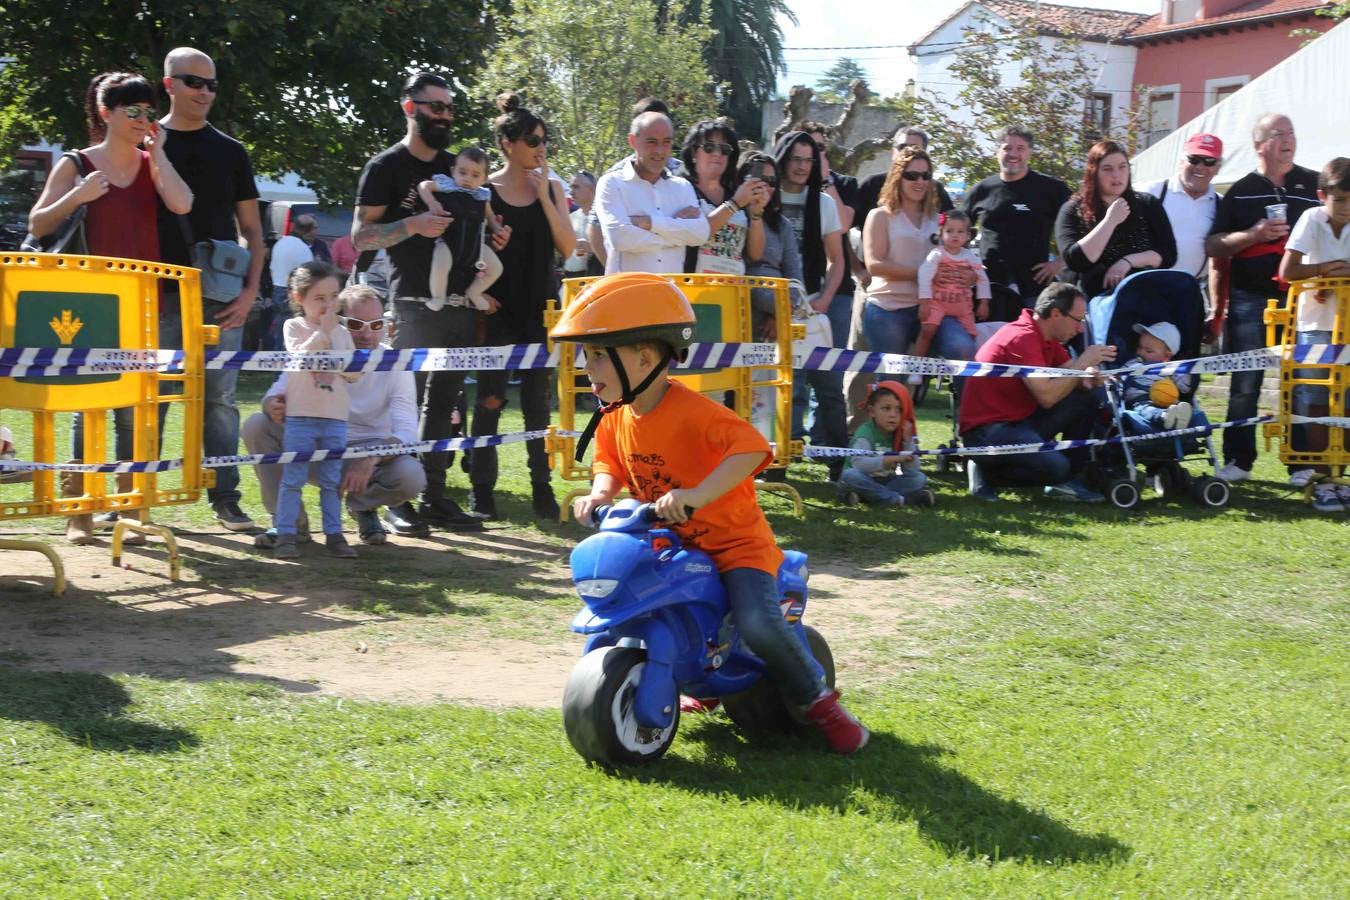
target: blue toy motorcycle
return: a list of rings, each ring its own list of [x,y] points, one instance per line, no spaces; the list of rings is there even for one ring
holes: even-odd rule
[[[732,721],[745,730],[797,731],[801,726],[766,673],[766,665],[745,647],[732,620],[723,585],[710,557],[700,550],[683,548],[675,531],[659,526],[652,505],[627,499],[594,512],[600,531],[581,542],[571,554],[572,579],[585,605],[572,622],[571,630],[588,636],[583,655],[568,677],[563,700],[564,725],[570,742],[584,759],[614,767],[657,760],[670,746],[678,729],[680,695],[721,699]],[[832,689],[835,672],[829,647],[819,633],[800,622],[808,598],[806,554],[787,550],[778,577],[781,612],[813,656],[821,679]]]

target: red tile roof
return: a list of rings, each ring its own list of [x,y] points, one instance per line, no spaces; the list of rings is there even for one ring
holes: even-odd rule
[[[1292,17],[1297,14],[1305,14],[1330,5],[1326,0],[1254,0],[1238,7],[1223,15],[1163,25],[1161,14],[1151,16],[1127,34],[1127,39],[1132,40],[1161,36],[1179,32],[1202,30],[1259,19]]]
[[[1118,40],[1151,17],[1147,15],[1116,10],[1066,6],[1028,0],[972,0],[956,10],[911,46],[912,51],[928,40],[944,26],[971,7],[977,5],[1002,18],[1013,21],[1030,18],[1039,21],[1039,30],[1042,34],[1053,35],[1073,34],[1087,40],[1110,41]]]

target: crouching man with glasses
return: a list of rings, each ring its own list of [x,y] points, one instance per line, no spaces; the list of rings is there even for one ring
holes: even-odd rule
[[[360,538],[366,544],[384,544],[387,533],[425,537],[429,531],[423,522],[406,520],[394,510],[421,493],[427,481],[421,464],[413,455],[359,457],[344,461],[341,490],[346,496],[346,507],[356,521]],[[415,379],[410,371],[370,372],[348,386],[350,406],[347,433],[349,449],[396,443],[412,443],[418,439]],[[348,329],[356,349],[388,349],[380,297],[370,286],[352,285],[341,292],[339,322]],[[253,415],[243,426],[243,439],[250,454],[283,452],[287,374],[282,373],[263,398],[262,411]],[[275,515],[277,493],[282,471],[279,465],[254,465],[267,513]],[[255,545],[263,549],[274,545],[276,532],[273,528],[255,538]],[[300,542],[309,539],[303,507],[297,532]],[[378,510],[382,505],[391,508],[382,522]]]

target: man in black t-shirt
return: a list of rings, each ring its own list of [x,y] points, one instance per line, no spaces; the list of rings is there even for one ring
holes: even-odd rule
[[[963,208],[978,229],[980,253],[990,280],[1018,291],[1025,308],[1033,306],[1041,289],[1055,278],[1063,267],[1062,259],[1048,259],[1052,233],[1059,210],[1072,194],[1065,182],[1031,170],[1029,165],[1034,143],[1031,133],[1020,126],[1010,126],[1000,136],[997,156],[1000,172],[978,183],[967,195]]]
[[[1319,204],[1316,194],[1318,173],[1299,166],[1292,161],[1298,146],[1290,118],[1277,113],[1261,117],[1252,132],[1258,168],[1237,181],[1220,200],[1205,251],[1213,258],[1231,258],[1227,297],[1214,294],[1214,322],[1224,322],[1225,352],[1239,352],[1266,347],[1266,330],[1263,317],[1268,298],[1286,298],[1276,278],[1288,235],[1302,214]],[[1230,483],[1247,479],[1257,456],[1256,426],[1224,429],[1223,443],[1224,466],[1215,474]],[[1232,373],[1226,419],[1230,421],[1256,416],[1264,371]]]
[[[391,300],[396,330],[394,348],[474,346],[477,342],[477,312],[460,297],[433,311],[427,305],[432,298],[429,280],[433,249],[450,222],[449,214],[429,212],[420,201],[416,186],[440,173],[450,178],[455,157],[446,151],[454,115],[453,98],[446,81],[438,75],[424,73],[410,76],[403,86],[400,106],[407,122],[404,139],[370,159],[360,175],[352,239],[359,253],[387,248]],[[416,512],[408,502],[387,510],[386,523],[397,534],[417,534],[425,531],[424,520],[451,530],[480,530],[481,520],[464,512],[446,493],[447,452],[423,453],[420,458],[428,481]],[[421,415],[419,428],[421,440],[438,440],[451,437],[457,403],[467,373],[461,371],[416,372]]]
[[[885,171],[869,176],[861,181],[856,194],[851,203],[854,214],[852,227],[861,231],[868,213],[877,206],[881,189],[889,172],[889,168]],[[928,136],[923,130],[912,126],[902,126],[897,130],[893,139],[891,158],[893,162],[904,147],[913,146],[928,151]],[[934,180],[933,187],[937,194],[939,213],[947,212],[955,207],[942,182]]]
[[[216,97],[217,78],[214,63],[204,52],[181,46],[165,57],[163,85],[170,98],[170,113],[159,123],[166,155],[194,195],[191,213],[181,218],[159,204],[158,227],[162,261],[176,265],[191,265],[187,241],[198,242],[207,240],[238,241],[241,237],[250,254],[250,263],[240,295],[230,302],[203,301],[202,323],[220,327],[219,351],[241,349],[245,322],[257,296],[266,253],[253,170],[243,145],[214,128],[206,119]],[[206,456],[233,456],[239,453],[240,420],[234,394],[239,370],[213,368],[205,373],[202,451]],[[229,531],[251,531],[257,526],[240,508],[239,473],[234,466],[216,468],[216,485],[208,490],[208,500],[218,521]],[[160,325],[160,347],[181,348],[182,333],[181,312],[175,283],[166,282]]]

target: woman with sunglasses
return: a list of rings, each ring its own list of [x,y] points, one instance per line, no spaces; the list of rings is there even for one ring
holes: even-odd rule
[[[489,345],[546,342],[547,336],[542,322],[546,300],[555,295],[553,268],[555,251],[565,258],[572,254],[576,240],[562,186],[549,177],[547,156],[548,132],[545,122],[523,106],[517,93],[505,93],[496,98],[501,114],[494,122],[496,139],[506,165],[489,177],[492,210],[510,230],[509,243],[497,251],[504,271],[492,290],[500,308],[486,315],[485,341]],[[489,371],[477,373],[477,394],[471,429],[472,436],[495,435],[506,399],[507,371]],[[550,370],[529,369],[520,371],[520,406],[527,432],[548,428],[550,417]],[[543,438],[526,442],[534,511],[537,518],[557,520],[560,511],[551,486],[549,462]],[[469,455],[474,511],[490,518],[496,515],[494,491],[498,475],[498,459],[496,447],[474,449]]]
[[[70,157],[63,157],[53,169],[30,216],[30,229],[35,236],[43,236],[57,229],[81,205],[86,209],[83,227],[88,254],[160,262],[157,213],[159,199],[172,213],[185,214],[192,209],[193,195],[166,156],[160,136],[153,87],[143,76],[127,73],[103,73],[92,80],[86,92],[86,119],[92,146],[76,151],[85,174],[82,178]],[[129,408],[115,411],[115,452],[118,460],[134,459],[133,411]],[[75,544],[94,542],[90,515],[68,517],[67,537]],[[77,416],[72,434],[72,457],[79,460],[83,453],[83,416]],[[130,490],[131,475],[118,475],[118,491]],[[127,534],[123,542],[144,542],[142,535]],[[81,493],[76,478],[68,479],[70,492]]]
[[[745,275],[747,257],[758,257],[762,252],[764,236],[762,219],[748,216],[746,211],[757,202],[762,208],[768,189],[762,181],[737,179],[736,168],[739,152],[736,134],[724,120],[703,120],[690,127],[681,151],[681,159],[693,185],[701,208],[708,219],[710,236],[703,245],[688,247],[684,272]]]
[[[1066,266],[1059,280],[1076,283],[1088,299],[1113,290],[1118,283],[1134,271],[1152,268],[1170,268],[1176,264],[1177,250],[1172,228],[1161,203],[1156,197],[1133,191],[1130,181],[1130,166],[1126,149],[1116,141],[1102,140],[1090,147],[1081,187],[1061,208],[1056,221],[1056,240]]]
[[[939,227],[938,196],[933,187],[933,165],[928,153],[915,146],[906,146],[897,152],[880,193],[877,207],[868,214],[863,230],[864,260],[872,279],[867,287],[867,300],[863,312],[863,329],[873,351],[897,354],[907,353],[920,331],[918,270],[934,246]],[[969,360],[975,354],[974,340],[955,318],[944,318],[932,340],[933,355],[949,359]]]

